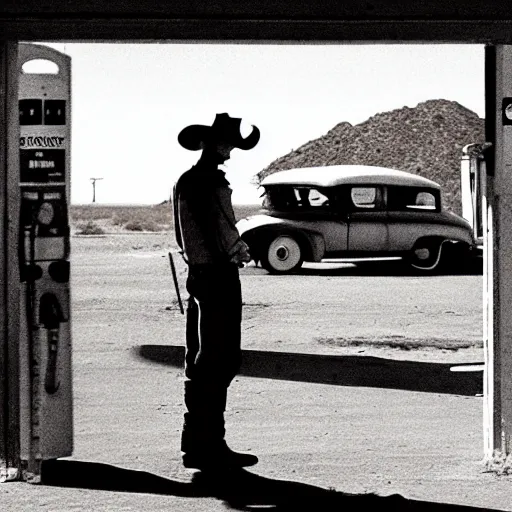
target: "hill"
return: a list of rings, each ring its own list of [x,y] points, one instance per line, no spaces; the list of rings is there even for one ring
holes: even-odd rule
[[[437,182],[442,186],[444,203],[448,209],[460,213],[461,209],[460,192],[460,161],[463,146],[472,143],[481,143],[485,141],[484,120],[472,111],[453,101],[439,99],[426,101],[413,108],[405,107],[387,112],[377,114],[364,122],[353,126],[347,122],[341,122],[322,137],[308,142],[292,152],[277,159],[257,174],[256,179],[258,183],[266,176],[280,170],[303,167],[348,164],[362,164],[389,167],[420,175]]]

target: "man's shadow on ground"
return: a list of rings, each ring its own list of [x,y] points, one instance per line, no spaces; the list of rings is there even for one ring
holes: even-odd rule
[[[454,364],[398,360],[367,356],[309,354],[251,350],[244,349],[239,375],[243,376],[356,387],[370,387],[434,393],[442,393],[473,396],[483,393],[482,365],[478,364],[478,371],[474,371],[473,365],[458,365],[458,371],[452,371]],[[143,345],[133,348],[135,356],[150,362],[184,369],[185,347],[173,345]]]
[[[155,494],[191,498],[213,498],[221,500],[233,510],[272,510],[280,512],[295,512],[302,509],[323,511],[390,510],[397,512],[413,511],[446,512],[484,512],[492,509],[412,500],[399,495],[381,496],[373,494],[349,494],[298,482],[266,478],[244,470],[233,471],[226,473],[194,473],[190,482],[176,481],[146,472],[127,469],[100,463],[65,460],[44,461],[42,471],[42,483],[50,486],[122,492]]]

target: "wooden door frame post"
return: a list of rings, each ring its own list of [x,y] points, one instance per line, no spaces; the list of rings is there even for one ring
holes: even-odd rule
[[[18,71],[17,42],[9,41],[0,41],[0,229],[0,482],[19,478],[20,468],[19,364],[18,344],[19,340],[19,280],[18,255],[19,164],[18,91]]]
[[[512,459],[512,114],[508,120],[504,110],[507,104],[512,105],[512,45],[497,45],[486,48],[486,135],[494,149],[488,162],[486,233],[484,251],[484,341],[486,365],[484,376],[484,456],[489,464],[510,466]]]

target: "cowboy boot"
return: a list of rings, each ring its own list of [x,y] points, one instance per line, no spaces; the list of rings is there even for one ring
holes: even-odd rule
[[[181,442],[181,449],[183,453],[183,463],[185,467],[203,470],[230,469],[251,466],[258,462],[258,458],[251,454],[236,452],[228,447],[224,438],[225,430],[224,413],[227,389],[221,389],[213,393],[210,385],[208,392],[201,386],[192,381],[185,381],[185,403],[188,410],[185,414]]]
[[[253,454],[233,451],[227,444],[220,432],[224,432],[224,421],[218,418],[212,422],[212,418],[204,418],[210,426],[206,435],[203,429],[200,435],[190,435],[191,431],[190,428],[185,428],[182,437],[183,465],[188,468],[203,470],[233,469],[255,465],[259,459]],[[190,424],[190,417],[184,421]]]
[[[181,448],[182,452],[196,454],[208,451],[220,440],[224,438],[225,433],[223,421],[219,421],[219,416],[225,408],[225,400],[219,390],[214,390],[213,386],[206,386],[202,381],[196,380],[186,380],[184,384],[185,388],[184,400],[187,411],[184,415],[184,419],[181,440]]]

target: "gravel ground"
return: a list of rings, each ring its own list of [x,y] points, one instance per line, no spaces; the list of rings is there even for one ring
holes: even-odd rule
[[[184,317],[179,310],[168,261],[169,238],[163,234],[72,238],[75,447],[73,456],[45,466],[45,485],[35,486],[17,481],[0,486],[2,510],[11,511],[150,511],[275,510],[352,510],[377,506],[400,510],[512,510],[510,478],[484,472],[483,459],[481,372],[450,372],[451,365],[482,362],[481,276],[408,277],[384,266],[370,270],[347,265],[309,265],[301,275],[275,277],[254,266],[240,270],[245,302],[243,328],[244,364],[230,391],[226,413],[228,442],[238,449],[250,450],[260,456],[260,463],[249,471],[226,475],[203,475],[181,467],[179,440],[182,415]],[[399,340],[402,347],[414,340],[416,349],[389,348],[389,342]],[[184,292],[185,267],[177,258],[179,281]],[[433,338],[451,348],[421,348]],[[454,350],[452,346],[463,341],[472,348]]]

